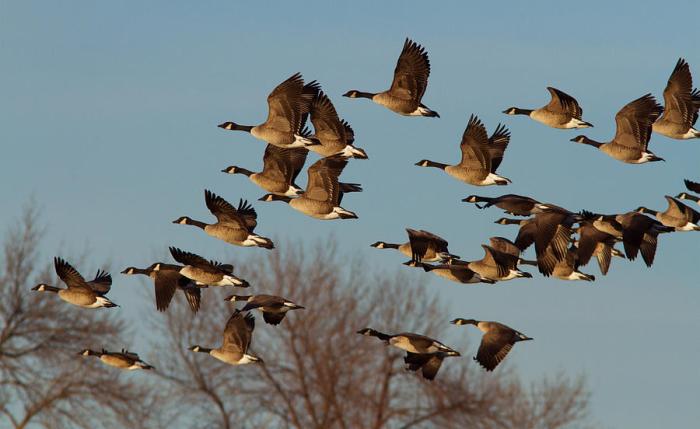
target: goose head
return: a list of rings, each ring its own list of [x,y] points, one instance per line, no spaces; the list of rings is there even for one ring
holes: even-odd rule
[[[177,224],[181,224],[186,225],[191,224],[192,219],[186,216],[182,216],[173,221],[172,222],[172,223]]]
[[[356,98],[358,97],[359,93],[359,91],[357,90],[350,90],[343,94],[343,97]]]

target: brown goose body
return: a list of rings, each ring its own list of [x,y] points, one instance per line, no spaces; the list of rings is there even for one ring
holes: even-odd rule
[[[507,147],[510,140],[510,133],[503,125],[499,124],[493,134],[489,138],[483,123],[475,116],[471,114],[460,144],[461,160],[459,164],[449,165],[427,160],[422,160],[415,164],[418,166],[439,168],[452,177],[462,182],[477,186],[506,185],[512,181],[497,174],[496,171],[500,165]]]
[[[473,319],[456,318],[450,322],[458,326],[471,324],[475,326],[484,333],[477,354],[474,358],[482,367],[488,371],[493,371],[499,363],[503,361],[510,351],[515,343],[523,341],[528,341],[533,339],[501,323],[497,322],[478,321]]]
[[[236,309],[228,320],[223,333],[223,342],[221,346],[217,348],[207,348],[197,345],[190,347],[190,351],[208,354],[220,361],[230,365],[237,365],[264,362],[259,357],[248,354],[253,332],[255,327],[255,318],[249,313],[243,313]]]
[[[389,90],[378,93],[371,93],[354,90],[346,92],[344,96],[352,98],[367,98],[380,105],[396,113],[407,116],[416,116],[439,117],[439,114],[422,104],[422,99],[427,87],[430,70],[430,65],[428,55],[425,49],[410,39],[406,39],[395,69],[392,83]]]
[[[694,128],[700,107],[700,92],[693,87],[692,77],[688,63],[680,57],[669,79],[663,94],[664,100],[664,112],[652,126],[653,132],[675,139],[687,139],[700,138],[700,131]]]
[[[42,283],[32,288],[34,291],[55,293],[64,301],[77,306],[91,309],[104,307],[109,308],[118,306],[104,296],[105,292],[100,291],[109,291],[111,284],[111,277],[108,273],[99,271],[95,279],[90,282],[86,282],[82,275],[73,267],[67,262],[61,258],[54,257],[54,268],[59,278],[66,284],[67,288],[63,289]]]
[[[575,137],[571,141],[588,145],[595,147],[607,155],[619,161],[632,164],[639,164],[664,160],[648,150],[648,144],[651,137],[652,125],[660,115],[663,109],[649,93],[624,106],[615,116],[616,126],[616,134],[610,142],[605,143],[597,142],[583,135]]]
[[[208,190],[205,190],[205,201],[209,211],[218,219],[214,225],[194,220],[186,216],[181,217],[173,221],[174,224],[193,225],[202,229],[208,235],[234,245],[246,247],[262,247],[268,249],[274,248],[274,244],[270,239],[254,233],[257,223],[257,212],[248,202],[241,199],[236,209],[228,201]]]
[[[84,356],[93,356],[99,358],[104,364],[121,369],[128,370],[150,370],[154,369],[152,366],[144,362],[137,354],[124,349],[119,352],[110,352],[103,349],[100,352],[86,349],[79,353]]]
[[[315,81],[305,84],[301,74],[296,73],[276,87],[269,95],[267,99],[268,105],[268,116],[265,122],[256,126],[250,126],[240,125],[233,122],[226,122],[218,125],[221,129],[244,131],[248,132],[253,136],[270,144],[284,148],[301,148],[314,143],[304,136],[302,130],[313,99],[321,88]]]
[[[303,167],[308,153],[307,149],[287,149],[268,144],[263,157],[264,166],[262,171],[257,173],[251,171],[237,166],[230,166],[221,171],[230,174],[242,174],[248,177],[250,181],[268,192],[279,195],[292,196],[296,196],[303,193],[303,189],[296,185],[295,181]]]
[[[262,201],[284,201],[296,210],[308,216],[323,220],[346,219],[357,219],[356,214],[340,206],[344,193],[362,191],[361,185],[356,184],[340,183],[338,179],[348,161],[344,156],[336,155],[331,157],[323,158],[315,162],[308,170],[308,182],[305,192],[297,198],[293,198],[271,194],[267,194],[259,199]]]
[[[553,128],[566,129],[585,128],[594,126],[588,122],[582,120],[582,110],[577,101],[572,97],[564,92],[552,87],[546,87],[551,96],[550,102],[546,105],[540,108],[532,110],[528,109],[521,109],[514,107],[508,108],[502,112],[511,115],[526,115],[536,121]]]
[[[640,207],[636,210],[640,213],[645,213],[653,216],[665,226],[674,228],[677,231],[700,231],[700,213],[676,200],[666,194],[665,198],[669,207],[664,211],[657,211],[651,210],[645,207]]]
[[[274,295],[259,294],[257,295],[232,295],[224,299],[231,302],[243,301],[247,302],[241,311],[247,311],[256,309],[262,312],[264,321],[268,324],[277,325],[283,320],[287,312],[293,310],[303,309],[305,308],[285,298]]]
[[[129,267],[122,271],[122,274],[129,275],[134,275],[138,274],[145,275],[152,279],[154,283],[154,287],[156,308],[159,311],[165,311],[169,306],[175,293],[178,289],[183,292],[193,313],[197,313],[200,306],[201,298],[201,294],[200,287],[193,281],[183,276],[179,272],[180,266],[159,263],[155,263],[144,269],[141,269],[133,267]],[[159,264],[162,269],[153,270]]]
[[[350,124],[345,121],[340,119],[332,103],[326,94],[321,91],[314,99],[311,105],[310,119],[314,127],[314,133],[309,138],[320,143],[310,146],[307,148],[323,157],[338,155],[348,158],[369,159],[366,153],[363,149],[357,148],[353,145],[354,139],[354,132]]]
[[[468,196],[461,201],[465,202],[474,203],[478,208],[483,209],[493,206],[495,206],[505,211],[506,213],[519,216],[528,216],[539,212],[542,205],[539,201],[529,197],[513,194],[508,194],[497,197],[488,197],[473,195]],[[479,203],[487,203],[480,207]]]

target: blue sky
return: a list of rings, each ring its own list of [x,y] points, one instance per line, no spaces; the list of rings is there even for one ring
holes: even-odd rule
[[[45,252],[47,262],[56,251],[79,253],[88,242],[93,262],[109,259],[117,266],[144,265],[170,244],[211,256],[223,254],[228,245],[169,222],[182,214],[207,221],[202,189],[208,188],[230,200],[259,198],[264,192],[241,176],[227,176],[219,171],[231,163],[257,171],[265,145],[245,134],[220,131],[215,125],[226,120],[254,124],[264,121],[268,91],[295,71],[320,81],[339,112],[356,129],[357,145],[366,149],[371,160],[351,162],[342,179],[363,184],[366,192],[347,196],[343,206],[360,214],[359,221],[323,222],[302,216],[281,204],[257,203],[261,234],[287,239],[335,235],[345,250],[393,271],[404,258],[368,247],[374,240],[403,241],[406,226],[428,229],[449,239],[452,252],[474,260],[482,255],[479,245],[495,234],[513,238],[518,230],[494,224],[499,210],[480,211],[459,201],[468,194],[522,193],[572,209],[618,212],[639,207],[664,208],[663,195],[682,191],[682,178],[699,179],[700,141],[681,142],[654,135],[649,148],[668,162],[637,166],[621,164],[590,148],[569,142],[578,132],[549,129],[522,117],[509,117],[500,113],[506,106],[539,107],[548,101],[547,85],[574,95],[584,108],[584,118],[596,125],[584,133],[603,142],[614,135],[614,114],[626,103],[650,91],[659,98],[678,57],[685,56],[700,83],[700,59],[695,32],[681,21],[700,12],[698,2],[676,1],[673,8],[659,2],[589,2],[572,6],[556,2],[483,3],[355,2],[336,5],[329,2],[284,3],[100,2],[3,2],[0,15],[0,109],[2,226],[7,227],[31,195],[38,201],[49,228]],[[698,263],[700,234],[684,233],[662,237],[654,268],[616,259],[608,277],[599,276],[595,264],[585,268],[600,279],[594,283],[569,283],[539,277],[487,287],[463,287],[438,279],[428,285],[453,304],[451,315],[503,321],[537,339],[516,349],[509,360],[528,379],[558,372],[586,375],[592,392],[593,416],[606,428],[649,428],[683,426],[700,418],[699,315],[700,289],[691,267]],[[422,158],[456,163],[460,138],[470,113],[478,114],[490,130],[503,121],[513,133],[500,173],[514,180],[508,188],[475,188],[455,181],[437,171],[412,165]],[[379,91],[388,88],[398,53],[407,35],[427,47],[433,68],[424,103],[441,113],[442,119],[400,117],[365,100],[350,100],[339,96],[349,89]],[[117,277],[114,298],[129,303],[129,284]],[[233,249],[248,256],[264,250]]]

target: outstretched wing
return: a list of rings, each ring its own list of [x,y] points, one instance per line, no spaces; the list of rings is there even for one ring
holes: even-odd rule
[[[420,45],[407,38],[397,62],[394,72],[394,77],[389,92],[395,97],[405,100],[410,100],[419,104],[427,87],[430,70],[430,65],[428,55],[425,49]]]
[[[60,279],[66,284],[69,289],[85,289],[93,292],[92,288],[86,283],[82,275],[73,267],[67,262],[61,258],[55,256],[54,261],[55,270]]]
[[[552,112],[561,113],[565,113],[575,118],[580,120],[582,116],[582,109],[574,98],[564,92],[552,87],[547,87],[547,90],[550,92],[551,98],[550,102],[545,107],[545,109]]]

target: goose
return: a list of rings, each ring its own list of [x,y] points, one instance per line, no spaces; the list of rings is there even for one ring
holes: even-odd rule
[[[304,309],[305,307],[296,304],[282,297],[271,295],[259,294],[257,295],[231,295],[225,298],[226,301],[233,302],[244,301],[246,304],[241,311],[247,311],[257,309],[262,312],[264,321],[268,324],[275,325],[279,325],[286,315],[287,312],[291,310]]]
[[[422,368],[423,377],[430,380],[434,379],[444,358],[461,356],[460,353],[438,341],[426,336],[418,334],[406,332],[392,335],[383,333],[370,328],[365,328],[357,331],[358,334],[366,336],[373,336],[390,345],[407,352],[407,354],[404,360],[407,370],[416,371],[420,368]]]
[[[542,204],[538,201],[530,197],[513,194],[507,194],[497,197],[488,197],[471,195],[461,200],[464,202],[474,203],[478,209],[483,209],[495,206],[505,211],[506,213],[519,216],[528,216],[537,213],[548,206]],[[482,207],[477,203],[486,203]]]
[[[648,145],[651,135],[652,125],[661,113],[663,109],[651,94],[647,94],[624,106],[615,116],[616,126],[616,134],[610,142],[605,143],[597,142],[581,134],[570,141],[589,145],[597,148],[612,158],[626,163],[639,164],[665,160],[648,151]]]
[[[301,73],[296,73],[280,84],[270,93],[267,99],[268,107],[268,116],[265,122],[256,126],[241,125],[229,121],[218,125],[218,127],[227,130],[247,131],[254,137],[276,146],[284,148],[301,148],[316,144],[306,137],[302,131],[312,100],[321,88],[315,80],[305,85]]]
[[[505,281],[517,278],[532,278],[531,274],[520,270],[516,267],[519,261],[519,257],[503,252],[499,251],[488,245],[481,245],[485,254],[483,259],[469,262],[463,261],[453,261],[453,263],[466,265],[470,269],[479,274],[481,278],[496,281]]]
[[[424,378],[431,381],[435,378],[443,362],[444,358],[455,355],[444,352],[440,352],[428,354],[419,354],[408,352],[404,358],[405,368],[407,370],[416,372],[420,370],[423,377]]]
[[[483,278],[480,274],[472,270],[465,264],[452,263],[432,265],[427,263],[411,260],[403,263],[403,264],[411,267],[420,267],[426,272],[432,273],[438,276],[457,283],[464,284],[484,283],[489,284],[494,284],[495,281],[487,278]]]
[[[176,272],[189,279],[194,281],[196,285],[209,286],[234,286],[246,288],[250,286],[248,282],[233,275],[234,266],[228,264],[224,264],[214,261],[208,261],[202,257],[196,254],[184,251],[175,247],[168,248],[173,258],[184,266],[158,263],[154,264],[152,271],[171,271]]]
[[[342,96],[352,98],[366,98],[396,113],[407,116],[415,116],[440,117],[438,113],[430,109],[421,102],[426,89],[430,72],[430,65],[427,52],[422,46],[407,38],[397,62],[392,83],[389,90],[378,93],[371,93],[353,90],[347,92]]]
[[[580,264],[577,247],[572,245],[568,250],[564,258],[557,260],[552,247],[548,247],[543,255],[536,261],[522,261],[523,264],[539,266],[545,267],[540,271],[547,277],[552,276],[561,280],[572,280],[595,281],[594,275],[584,273],[578,270]]]
[[[307,157],[308,151],[304,149],[287,149],[268,144],[265,150],[263,158],[263,171],[256,173],[246,169],[233,165],[221,171],[230,174],[241,174],[247,176],[250,181],[266,191],[271,193],[293,197],[303,193],[303,189],[296,185],[295,180],[302,169]]]
[[[314,134],[309,137],[312,141],[317,141],[319,144],[309,146],[308,149],[317,153],[323,157],[338,155],[348,158],[365,159],[369,159],[364,149],[357,148],[353,145],[354,139],[354,132],[349,123],[340,119],[332,103],[326,94],[321,90],[311,105],[310,119],[314,129]]]
[[[207,348],[197,345],[191,346],[189,350],[195,352],[206,353],[223,362],[230,365],[238,365],[254,363],[264,363],[261,358],[248,353],[255,325],[255,318],[249,313],[243,313],[239,310],[235,310],[228,320],[223,333],[223,342],[220,348]]]
[[[193,225],[205,231],[208,235],[234,245],[246,247],[261,247],[267,249],[274,249],[274,244],[270,239],[253,233],[257,223],[257,211],[246,201],[241,199],[236,209],[228,201],[208,190],[204,190],[207,209],[217,218],[216,224],[208,224],[183,216],[173,221],[174,224]]]
[[[688,200],[696,202],[700,205],[700,197],[684,192],[682,192],[675,197],[682,200]],[[700,183],[693,182],[689,180],[685,179],[684,181],[687,189],[697,194],[700,194]]]
[[[595,215],[586,211],[581,211],[584,218],[580,223],[577,231],[580,238],[573,243],[577,248],[578,262],[581,266],[585,266],[594,255],[597,259],[600,270],[603,275],[607,275],[613,255],[622,256],[620,252],[614,247],[616,240],[616,236],[603,231],[595,227]]]
[[[167,309],[177,289],[183,292],[188,302],[191,311],[196,314],[200,306],[201,298],[201,293],[200,288],[191,280],[183,276],[178,272],[180,267],[157,262],[144,269],[133,267],[128,267],[120,273],[127,275],[145,275],[153,279],[155,296],[156,309],[161,312]],[[159,270],[154,269],[157,265],[161,266]]]
[[[344,192],[359,192],[363,189],[357,184],[342,184],[337,181],[348,160],[341,156],[337,155],[317,160],[308,170],[308,182],[305,192],[296,198],[271,194],[266,194],[258,200],[267,202],[274,201],[284,201],[294,209],[308,216],[323,220],[346,219],[358,219],[356,214],[340,206]]]
[[[700,231],[700,212],[694,210],[671,197],[666,194],[665,198],[668,204],[668,208],[662,212],[652,210],[642,206],[635,210],[640,213],[652,215],[665,226],[674,228],[677,231]]]
[[[419,262],[423,261],[428,262],[440,262],[452,258],[458,259],[459,257],[450,253],[448,249],[448,242],[444,239],[430,232],[423,230],[416,230],[408,228],[406,230],[409,237],[409,241],[402,244],[387,243],[382,241],[375,242],[370,246],[380,249],[396,249],[403,254],[415,261]]]
[[[593,127],[591,123],[582,120],[582,109],[574,98],[564,92],[552,87],[546,87],[551,96],[550,102],[546,105],[540,108],[534,110],[511,107],[501,112],[510,115],[525,115],[536,121],[553,128],[566,129],[571,129]]]
[[[461,141],[460,146],[462,156],[459,164],[449,165],[424,159],[414,165],[422,167],[434,167],[442,170],[454,178],[465,183],[479,186],[500,185],[507,185],[511,180],[496,174],[510,139],[510,132],[500,123],[492,135],[488,137],[485,126],[476,116],[471,115]]]
[[[665,104],[663,114],[652,124],[652,130],[657,133],[675,139],[687,139],[700,138],[700,131],[692,127],[697,120],[700,107],[700,91],[693,88],[692,77],[688,63],[680,57],[669,79],[663,94]]]
[[[505,359],[515,343],[522,341],[528,341],[533,339],[505,325],[498,322],[479,321],[472,319],[457,318],[450,322],[458,326],[465,325],[474,325],[484,333],[477,354],[474,358],[486,371],[493,371],[499,363]]]
[[[103,295],[107,292],[100,292],[106,288],[108,291],[111,286],[111,276],[105,272],[99,271],[95,279],[91,282],[86,282],[81,274],[67,262],[61,258],[55,256],[54,261],[55,271],[60,279],[66,284],[67,288],[63,289],[43,283],[41,283],[32,288],[33,291],[57,293],[60,299],[71,304],[85,308],[110,308],[118,306]],[[109,276],[109,282],[106,280]]]
[[[643,259],[648,268],[652,266],[654,260],[658,239],[659,233],[671,232],[675,228],[667,227],[654,219],[635,211],[622,214],[608,215],[599,215],[598,219],[594,222],[594,226],[600,230],[610,233],[614,233],[617,238],[622,240],[626,256],[630,261],[635,259],[640,252]]]
[[[119,352],[110,352],[103,349],[100,352],[89,349],[84,349],[78,354],[84,356],[93,356],[99,358],[101,362],[107,365],[126,370],[153,370],[154,367],[144,362],[137,354],[124,349]]]

